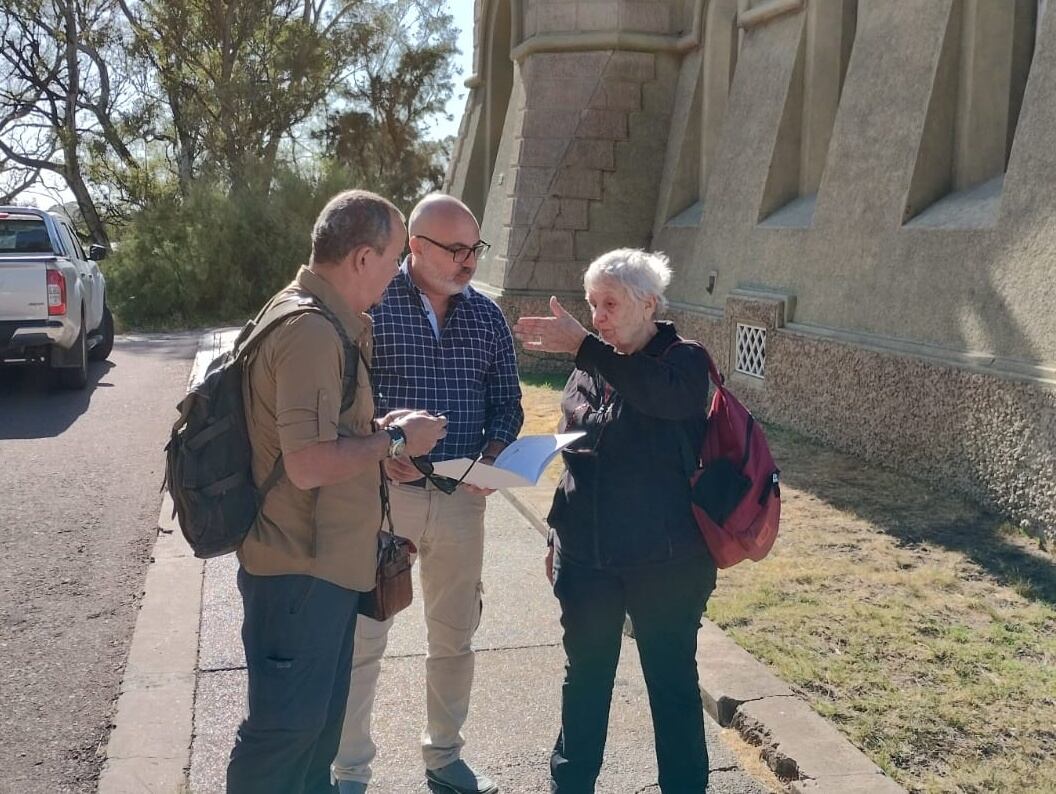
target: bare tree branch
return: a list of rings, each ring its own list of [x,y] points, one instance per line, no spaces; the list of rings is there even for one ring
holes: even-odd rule
[[[47,158],[32,157],[11,149],[0,137],[0,151],[9,159],[27,168],[38,170],[47,170],[55,172],[61,176],[65,177],[65,167],[63,163],[57,163],[50,160],[50,154]],[[55,153],[56,149],[52,149],[51,155]]]
[[[88,55],[96,66],[100,77],[99,97],[97,102],[79,102],[78,106],[92,112],[102,129],[103,137],[110,145],[126,165],[133,168],[138,168],[139,164],[125,145],[113,123],[110,113],[110,87],[109,70],[96,49],[82,41],[78,43],[78,49]]]
[[[0,193],[0,204],[10,204],[17,196],[37,182],[40,176],[40,169],[32,169],[22,182],[14,187],[5,190],[5,192]]]

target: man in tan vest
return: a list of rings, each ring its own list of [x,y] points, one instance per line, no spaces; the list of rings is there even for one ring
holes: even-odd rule
[[[366,311],[378,301],[395,274],[406,239],[405,219],[389,201],[366,191],[352,190],[336,195],[321,212],[313,228],[311,259],[282,294],[308,294],[327,311],[296,314],[267,335],[243,370],[243,395],[253,455],[253,474],[258,487],[268,478],[280,456],[285,473],[268,492],[259,515],[240,549],[238,581],[245,612],[242,633],[247,661],[249,714],[240,726],[226,774],[229,794],[320,794],[331,791],[330,765],[338,746],[349,683],[359,595],[374,586],[378,532],[381,524],[380,463],[390,457],[426,454],[446,434],[446,419],[420,411],[395,410],[373,423],[375,409],[367,366],[372,354],[372,323]],[[352,404],[342,411],[343,373],[347,367],[359,368]],[[346,361],[346,347],[335,321],[360,352],[358,360]]]

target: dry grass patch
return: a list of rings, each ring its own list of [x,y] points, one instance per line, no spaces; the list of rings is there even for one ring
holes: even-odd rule
[[[767,431],[784,478],[782,533],[767,560],[722,571],[708,616],[792,686],[882,768],[912,792],[1056,792],[1056,561],[1030,540],[969,503],[914,480],[816,445],[796,434],[773,427]],[[525,384],[526,432],[554,432],[558,398],[550,381]]]
[[[521,381],[522,395],[522,404],[525,414],[524,424],[521,431],[521,435],[542,435],[556,433],[560,415],[560,397],[566,378],[559,376],[527,376]],[[546,481],[556,485],[563,469],[562,457],[558,455],[548,466],[543,475],[540,485]]]

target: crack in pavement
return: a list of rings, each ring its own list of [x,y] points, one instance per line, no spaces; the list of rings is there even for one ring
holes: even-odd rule
[[[562,646],[560,642],[545,643],[495,647],[474,649],[477,654],[522,650],[528,650],[540,648],[554,648]],[[245,665],[238,666],[198,668],[198,674],[212,673],[238,672],[247,670]],[[426,656],[425,652],[385,655],[384,659],[399,659],[422,658]]]
[[[556,641],[551,643],[545,643],[505,646],[497,647],[475,648],[474,651],[477,654],[491,653],[521,650],[528,650],[542,648],[554,648],[561,647],[561,643]],[[407,653],[386,655],[383,659],[403,659],[425,657],[426,652],[416,652],[414,653]]]

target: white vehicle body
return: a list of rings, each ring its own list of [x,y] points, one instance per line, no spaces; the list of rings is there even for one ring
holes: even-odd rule
[[[91,246],[91,254],[86,254],[69,220],[63,215],[30,208],[0,206],[0,363],[14,360],[43,362],[56,370],[66,386],[82,389],[88,358],[104,358],[109,354],[113,338],[113,322],[106,304],[106,283],[97,263],[107,252],[102,246]]]

